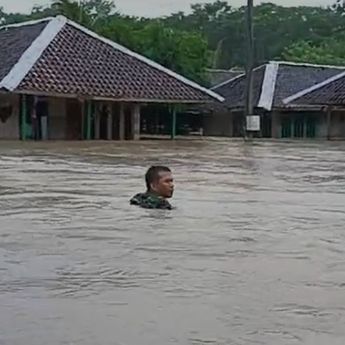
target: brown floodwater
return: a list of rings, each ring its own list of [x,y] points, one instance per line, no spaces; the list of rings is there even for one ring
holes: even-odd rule
[[[251,344],[274,345],[306,344],[315,345],[344,345],[345,338],[345,143],[309,142],[278,142],[244,143],[240,141],[158,141],[135,143],[16,143],[0,142],[0,345],[161,345],[165,344],[198,345],[244,345]],[[169,165],[174,171],[176,183],[173,211],[144,210],[129,205],[128,200],[133,194],[144,190],[143,174],[148,166],[157,163]]]

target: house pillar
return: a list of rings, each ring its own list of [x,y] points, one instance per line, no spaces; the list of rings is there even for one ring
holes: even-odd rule
[[[21,128],[20,130],[21,134],[20,136],[22,140],[26,140],[26,122],[27,104],[27,99],[26,95],[22,95],[21,98]]]
[[[327,140],[330,140],[331,138],[331,123],[332,113],[332,109],[333,108],[329,107],[327,109],[327,118],[326,122],[327,134]]]
[[[86,113],[86,140],[91,140],[91,129],[92,107],[92,101],[88,101],[86,105],[87,106]]]
[[[275,111],[274,110],[271,114],[271,134],[272,138],[280,138],[281,136],[281,131],[280,116],[279,112]]]
[[[113,117],[110,105],[107,105],[107,140],[112,140],[113,138]]]
[[[157,111],[155,115],[154,130],[154,134],[160,134],[160,123],[159,114]]]
[[[228,135],[229,137],[233,137],[234,136],[233,119],[233,113],[230,111],[229,113],[225,113],[227,123],[229,130]]]
[[[32,127],[32,138],[35,140],[39,140],[40,138],[39,127],[37,115],[37,97],[35,96],[33,96],[33,104],[31,110],[30,108],[30,112]]]
[[[119,140],[125,140],[125,106],[122,102],[120,105],[119,114]]]
[[[81,133],[80,137],[82,141],[83,140],[85,139],[85,102],[84,100],[80,100],[81,112]]]
[[[41,134],[41,140],[48,140],[49,135],[48,126],[48,117],[46,116],[42,116],[41,119],[40,123],[41,127],[41,131],[40,136]]]
[[[139,140],[140,138],[140,105],[138,104],[134,104],[131,109],[132,121],[132,130],[131,132],[132,136],[132,140]]]
[[[304,113],[303,120],[303,139],[307,138],[307,126],[308,122],[307,119],[308,113],[306,116]]]
[[[99,107],[98,106],[95,110],[94,128],[94,134],[95,140],[100,140],[100,126],[101,116]]]
[[[177,114],[176,107],[173,107],[171,112],[172,116],[171,131],[171,139],[174,140],[176,136],[176,126]]]

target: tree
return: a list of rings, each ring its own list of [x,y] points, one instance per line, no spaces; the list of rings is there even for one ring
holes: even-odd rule
[[[133,17],[126,17],[114,15],[99,27],[99,33],[135,51],[140,53],[164,66],[184,75],[199,82],[203,80],[204,70],[207,65],[209,52],[207,42],[200,33],[189,32],[181,30],[174,29],[159,20],[145,20]]]
[[[137,39],[139,51],[150,58],[173,70],[197,81],[201,82],[205,66],[207,65],[208,53],[207,43],[201,34],[173,29],[164,25],[162,22],[158,21],[145,26],[144,29],[137,33]]]
[[[335,32],[345,31],[345,22],[342,14],[344,9],[343,0],[339,0],[337,10],[333,7],[326,8],[316,7],[282,7],[268,2],[255,7],[254,13],[255,35],[255,63],[259,64],[274,58],[281,58],[287,47],[301,40],[305,40],[314,44],[320,44],[325,38],[333,36]],[[227,2],[218,1],[214,3],[206,4],[196,4],[192,6],[192,13],[187,15],[182,12],[176,13],[166,19],[168,25],[202,33],[207,39],[209,48],[213,53],[213,57],[209,64],[216,68],[226,68],[245,65],[245,44],[245,7],[236,9],[229,6]]]
[[[88,16],[92,18],[92,24],[95,25],[95,24],[98,20],[105,19],[114,13],[116,8],[114,2],[111,0],[85,0],[81,2],[81,4],[83,8],[88,15]]]
[[[338,29],[344,25],[343,17],[331,9],[327,9],[315,7],[285,7],[279,6],[269,3],[265,3],[255,7],[254,14],[254,21],[255,29],[254,33],[255,45],[255,60],[256,64],[260,64],[277,57],[281,57],[285,49],[298,41],[303,40],[315,42],[321,42],[326,37],[331,36],[336,28]],[[215,52],[217,53],[215,66],[225,68],[236,66],[244,65],[245,61],[243,61],[245,36],[244,17],[245,8],[243,7],[228,14],[219,20],[217,27],[218,34],[212,36],[219,38]]]
[[[57,14],[63,15],[74,21],[81,23],[79,24],[90,25],[91,23],[91,19],[88,12],[86,10],[83,3],[75,0],[54,0],[51,6],[52,10]]]
[[[316,45],[311,42],[301,41],[294,44],[285,50],[282,55],[286,60],[297,62],[306,62],[310,63],[321,64],[336,65],[345,66],[345,40],[339,41],[333,39],[325,41],[318,45]]]
[[[115,6],[113,1],[109,0],[79,0],[81,1],[73,0],[54,0],[51,6],[51,8],[56,14],[60,14],[65,16],[72,20],[76,21],[84,25],[90,26],[94,26],[98,20],[106,18],[112,14],[115,10]]]
[[[336,1],[331,7],[333,10],[341,14],[344,14],[345,10],[345,0],[336,0]]]

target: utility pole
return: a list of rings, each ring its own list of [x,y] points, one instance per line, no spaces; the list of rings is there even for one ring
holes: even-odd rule
[[[244,130],[245,138],[247,134],[247,116],[253,115],[253,81],[254,49],[254,45],[253,22],[253,6],[254,8],[253,0],[247,0],[246,18],[247,38],[247,53],[246,76],[246,86],[245,99]]]

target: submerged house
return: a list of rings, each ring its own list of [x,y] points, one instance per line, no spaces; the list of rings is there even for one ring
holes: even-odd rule
[[[332,117],[330,124],[327,104],[320,102],[292,102],[290,97],[310,89],[336,76],[345,71],[345,67],[329,66],[273,61],[256,68],[253,73],[253,101],[255,109],[255,113],[261,117],[261,131],[255,135],[260,137],[271,138],[329,138],[329,126],[337,127],[339,120],[337,116]],[[242,74],[216,86],[212,90],[223,96],[226,101],[222,104],[216,105],[210,114],[204,116],[204,135],[225,136],[235,137],[243,135],[243,128],[246,76]],[[335,133],[330,137],[345,137],[345,132]]]
[[[56,17],[7,26],[0,28],[0,44],[2,48],[0,52],[0,139],[52,139],[59,140],[68,139],[72,140],[87,139],[140,139],[140,119],[141,109],[149,104],[190,105],[223,101],[222,97],[142,56],[127,49],[61,16]],[[172,111],[172,133],[176,122],[176,113]]]
[[[333,77],[284,99],[284,103],[287,107],[306,106],[321,106],[326,109],[327,117],[327,123],[326,128],[327,134],[327,138],[345,138],[345,72],[341,72]]]

